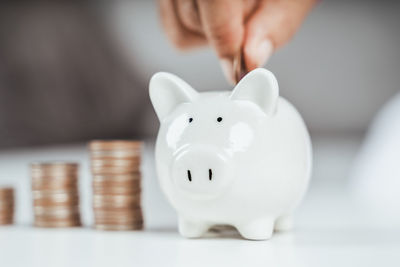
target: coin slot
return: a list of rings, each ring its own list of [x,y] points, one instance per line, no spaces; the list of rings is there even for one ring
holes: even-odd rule
[[[211,182],[212,178],[212,171],[213,170],[209,169],[209,179]]]
[[[191,183],[192,179],[190,170],[187,170],[188,181],[189,180]]]

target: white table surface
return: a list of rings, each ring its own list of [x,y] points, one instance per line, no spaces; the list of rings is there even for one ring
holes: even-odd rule
[[[96,231],[90,228],[92,220],[90,180],[88,156],[84,145],[73,145],[0,151],[0,184],[13,184],[17,190],[16,224],[12,226],[0,227],[0,266],[69,266],[236,266],[306,266],[400,266],[400,227],[375,217],[366,210],[358,207],[347,187],[347,180],[350,166],[361,141],[356,138],[316,138],[314,142],[314,173],[309,192],[297,212],[294,231],[283,233],[276,233],[270,241],[245,241],[233,230],[217,233],[210,233],[207,238],[188,240],[179,236],[176,229],[176,215],[161,193],[155,176],[151,141],[144,152],[143,177],[143,206],[146,224],[145,230],[136,232],[108,232]],[[85,227],[73,229],[40,229],[31,227],[32,217],[28,163],[38,160],[75,160],[81,163],[80,177],[81,205],[82,216]]]

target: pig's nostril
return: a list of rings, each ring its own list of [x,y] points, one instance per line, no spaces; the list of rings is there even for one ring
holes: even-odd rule
[[[212,178],[212,171],[213,170],[209,169],[209,179],[211,182]]]
[[[192,179],[190,170],[187,170],[188,181],[189,180],[191,183]]]

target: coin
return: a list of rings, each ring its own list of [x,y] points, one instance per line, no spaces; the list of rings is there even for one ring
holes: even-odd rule
[[[116,158],[95,158],[91,160],[91,166],[100,168],[102,167],[106,167],[113,166],[111,167],[129,168],[136,167],[140,164],[140,160],[139,156],[134,158],[126,158],[122,159]]]
[[[93,198],[93,207],[95,210],[99,208],[105,208],[103,209],[114,208],[122,208],[126,207],[131,208],[140,207],[141,200],[140,198],[140,194],[136,194],[138,195],[94,195]]]
[[[141,175],[140,171],[141,159],[141,150],[143,143],[139,141],[127,141],[115,140],[107,141],[97,140],[89,143],[89,148],[91,164],[91,171],[93,176],[92,183],[93,194],[94,228],[100,230],[131,230],[143,228],[143,217],[141,209],[140,195],[141,189]]]
[[[91,168],[92,174],[97,175],[97,174],[101,174],[105,175],[108,174],[112,175],[129,174],[133,173],[140,172],[140,166],[138,165],[134,166],[132,166],[124,168],[117,166],[106,166],[102,167],[92,166]]]
[[[116,175],[104,174],[94,174],[92,180],[94,182],[105,182],[109,181],[122,182],[128,182],[131,180],[140,180],[141,176],[140,172],[135,172],[137,173],[123,174]]]
[[[0,187],[0,199],[9,198],[13,198],[14,194],[14,189],[10,187]]]
[[[43,176],[48,175],[53,176],[59,174],[70,174],[70,173],[74,174],[76,173],[78,169],[78,165],[77,163],[67,162],[34,162],[36,163],[31,163],[31,174],[35,175],[39,175]]]
[[[135,188],[140,188],[141,181],[138,179],[133,178],[133,179],[123,181],[119,180],[114,180],[108,179],[110,180],[102,180],[94,179],[92,182],[93,187],[103,187],[107,188],[112,187],[116,187]]]
[[[141,141],[123,140],[94,140],[89,143],[89,148],[91,151],[96,150],[104,151],[107,150],[137,150],[141,149],[143,143]]]
[[[70,227],[76,227],[81,226],[80,220],[75,220],[61,221],[57,221],[39,220],[35,220],[34,225],[36,227],[52,228],[56,228],[61,227],[59,228]]]
[[[44,207],[51,206],[78,206],[79,204],[79,197],[77,196],[73,196],[67,195],[63,197],[55,197],[39,198],[33,199],[33,202],[34,206],[46,206]]]
[[[95,223],[98,224],[107,224],[112,225],[110,224],[119,225],[130,225],[140,223],[144,222],[143,221],[143,217],[140,217],[138,216],[134,218],[128,217],[108,218],[110,217],[104,218],[106,217],[100,217],[96,216],[95,219]]]
[[[0,225],[8,225],[13,223],[14,211],[14,189],[11,187],[0,187]]]
[[[12,217],[10,218],[4,219],[0,218],[0,225],[8,225],[13,224],[13,219]]]
[[[5,212],[0,214],[0,219],[4,219],[2,220],[7,219],[14,217],[13,216],[13,212]]]
[[[96,224],[95,223],[94,228],[98,230],[109,231],[124,231],[135,230],[139,230],[143,229],[143,223],[140,223],[131,225],[127,225],[103,224]]]
[[[129,208],[116,208],[108,209],[105,208],[101,209],[96,209],[96,212],[95,217],[98,218],[109,218],[111,219],[120,217],[127,218],[141,218],[142,214],[141,209],[139,208],[133,208],[135,209]]]
[[[1,202],[0,203],[0,212],[10,212],[8,211],[13,210],[14,206],[14,202],[12,201],[3,201]]]
[[[34,214],[38,216],[47,216],[52,217],[63,218],[79,214],[79,208],[75,206],[57,206],[53,207],[43,206],[34,206],[33,211],[34,209]]]
[[[48,179],[46,180],[33,180],[31,186],[32,190],[73,190],[78,187],[77,186],[77,182],[76,180],[72,181],[72,180],[67,181],[63,180],[54,180]]]
[[[107,188],[101,187],[96,187],[93,187],[93,193],[97,195],[103,194],[104,195],[123,195],[125,194],[130,195],[139,193],[141,189],[139,188],[141,187],[115,187],[115,186]]]
[[[34,214],[35,222],[36,220],[43,221],[50,221],[48,222],[56,221],[54,222],[62,221],[66,221],[71,220],[71,221],[80,219],[80,215],[77,211],[76,213],[64,214]]]
[[[126,218],[120,217],[122,218],[103,218],[95,217],[95,223],[98,224],[118,225],[133,225],[141,223],[143,223],[143,218]]]
[[[78,196],[78,191],[76,190],[67,189],[67,190],[62,189],[60,190],[33,190],[32,193],[34,199],[41,198],[64,198],[68,196]]]
[[[246,69],[245,62],[242,49],[241,48],[238,54],[234,57],[233,62],[233,66],[235,82],[238,83],[245,74],[246,73]]]
[[[61,169],[65,170],[69,170],[71,169],[75,170],[79,167],[78,163],[73,162],[55,161],[53,162],[35,162],[31,163],[31,169],[35,170],[38,169],[42,170],[44,169],[53,170],[57,169],[57,170]]]
[[[34,225],[38,227],[71,227],[80,225],[79,201],[78,182],[78,172],[79,164],[71,162],[42,162],[31,164],[31,180],[34,220]]]
[[[101,158],[106,158],[125,159],[134,159],[138,157],[139,154],[140,156],[140,151],[138,150],[92,150],[94,151],[90,151],[90,157],[93,159]]]

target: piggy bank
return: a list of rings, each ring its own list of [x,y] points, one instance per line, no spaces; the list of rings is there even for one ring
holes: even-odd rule
[[[286,100],[279,96],[279,90],[276,78],[270,71],[260,68],[249,72],[235,87],[232,91],[198,92],[177,76],[165,72],[156,73],[150,80],[150,98],[160,122],[160,126],[155,149],[156,167],[160,185],[167,198],[178,214],[178,226],[180,234],[189,238],[197,238],[205,234],[210,227],[221,224],[234,226],[245,239],[264,240],[271,237],[274,230],[289,230],[292,226],[292,213],[301,200],[307,189],[311,173],[312,155],[310,139],[305,123],[295,108]]]

